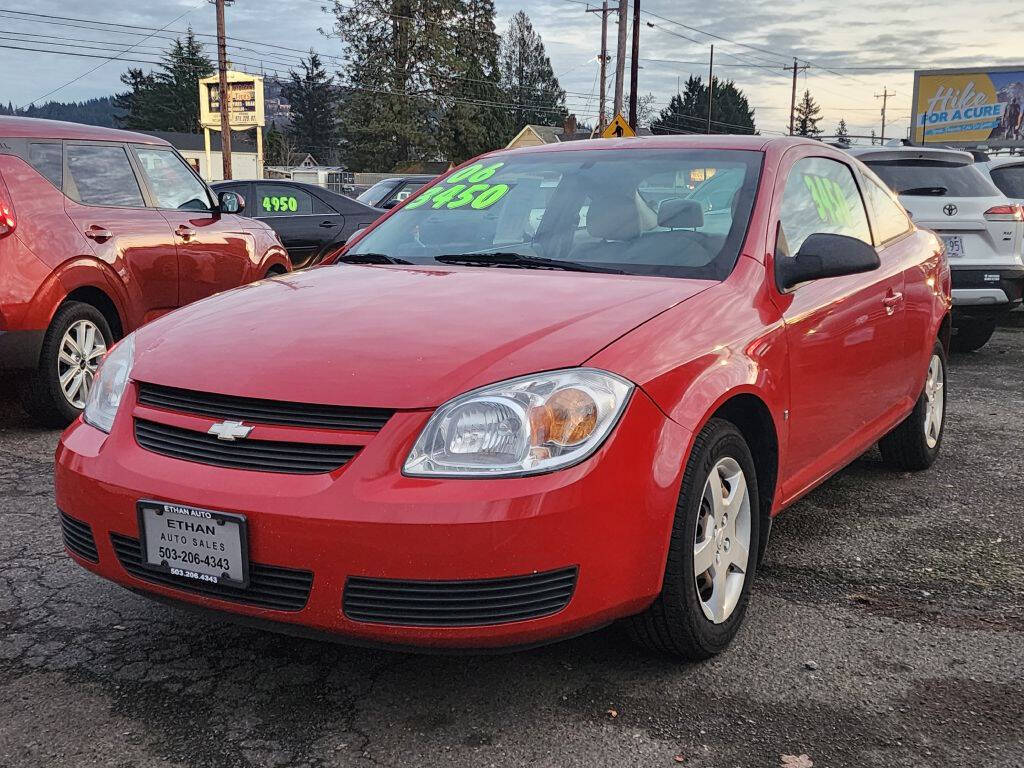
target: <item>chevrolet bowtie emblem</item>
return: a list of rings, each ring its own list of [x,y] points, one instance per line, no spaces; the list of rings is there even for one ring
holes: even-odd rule
[[[208,431],[208,434],[215,435],[219,440],[232,441],[245,438],[250,434],[254,427],[245,425],[242,421],[231,421],[229,420],[212,425]]]

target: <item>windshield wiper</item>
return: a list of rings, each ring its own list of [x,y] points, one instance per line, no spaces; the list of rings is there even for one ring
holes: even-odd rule
[[[491,267],[505,267],[535,269],[548,269],[569,271],[620,274],[627,274],[622,270],[577,262],[524,255],[513,252],[486,252],[481,253],[447,254],[436,256],[435,260],[441,263],[459,265]]]
[[[901,190],[897,193],[900,195],[917,196],[945,196],[948,192],[948,188],[941,186],[925,186],[921,187],[915,187]]]
[[[412,262],[383,254],[379,253],[347,253],[339,257],[336,263],[367,264],[391,264],[410,265]]]

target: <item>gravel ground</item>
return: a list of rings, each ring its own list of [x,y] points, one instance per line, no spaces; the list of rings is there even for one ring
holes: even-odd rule
[[[636,651],[616,628],[529,652],[485,657],[415,656],[301,640],[237,627],[146,600],[77,568],[63,553],[53,506],[51,465],[57,433],[33,428],[7,394],[0,396],[0,766],[211,766],[522,766],[780,766],[1024,766],[1024,525],[1019,498],[1024,463],[1018,416],[1024,410],[1024,327],[1002,329],[984,351],[952,360],[948,422],[943,455],[931,472],[893,474],[870,452],[779,518],[744,628],[730,650],[708,664],[680,665]]]

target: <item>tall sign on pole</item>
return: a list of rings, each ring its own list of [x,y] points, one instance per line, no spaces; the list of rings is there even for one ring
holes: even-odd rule
[[[214,0],[216,9],[217,44],[218,58],[219,88],[219,100],[222,105],[228,103],[227,66],[225,20],[225,4],[230,0]],[[228,111],[221,109],[221,139],[223,170],[223,179],[232,179],[230,120]]]
[[[935,143],[953,147],[1024,148],[1024,66],[1018,65],[916,71],[914,80],[911,138],[915,144]]]
[[[199,80],[200,124],[204,130],[207,173],[212,177],[210,130],[217,130],[222,132],[222,149],[230,144],[230,131],[256,129],[258,176],[262,177],[263,161],[262,130],[265,120],[263,77],[237,71],[227,70],[222,73]],[[230,172],[230,168],[225,162],[225,170]],[[223,87],[221,81],[222,76],[224,80]]]

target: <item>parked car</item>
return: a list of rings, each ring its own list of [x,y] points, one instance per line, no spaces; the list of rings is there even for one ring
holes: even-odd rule
[[[0,368],[20,370],[21,401],[32,416],[46,424],[64,426],[79,414],[88,396],[99,361],[116,339],[171,309],[289,268],[287,255],[270,228],[237,215],[245,201],[235,193],[215,195],[168,143],[150,136],[62,122],[0,116]]]
[[[1024,220],[1021,206],[993,184],[991,179],[976,166],[970,153],[960,150],[903,146],[882,148],[854,148],[849,151],[878,174],[897,194],[918,225],[933,230],[942,237],[948,253],[952,270],[954,304],[952,349],[967,352],[981,348],[989,341],[1001,317],[1020,305],[1024,291]]]
[[[56,456],[56,493],[67,549],[78,564],[134,590],[279,627],[287,625],[362,642],[438,648],[521,647],[580,633],[623,618],[640,644],[684,658],[703,659],[724,649],[741,624],[774,516],[879,441],[883,458],[900,471],[927,469],[942,447],[951,298],[948,264],[939,238],[915,227],[893,195],[858,160],[818,142],[793,138],[664,136],[611,142],[602,140],[492,153],[455,171],[370,227],[329,265],[221,296],[147,325],[118,344],[104,362],[83,417],[63,435]],[[721,174],[734,185],[731,195],[692,199],[694,178]],[[703,217],[709,205],[717,212],[710,232]]]
[[[357,196],[357,200],[367,205],[382,209],[390,209],[395,207],[436,177],[432,175],[405,175],[382,180]]]
[[[312,184],[282,180],[263,179],[252,181],[229,181],[213,183],[213,187],[217,192],[229,190],[240,193],[249,203],[244,214],[267,224],[278,234],[287,251],[293,267],[300,268],[316,264],[326,255],[339,249],[353,233],[373,222],[384,211],[363,204],[351,198]]]
[[[989,178],[1004,195],[1018,203],[1024,203],[1024,156],[1018,155],[987,155],[981,160],[976,159],[976,167]]]

